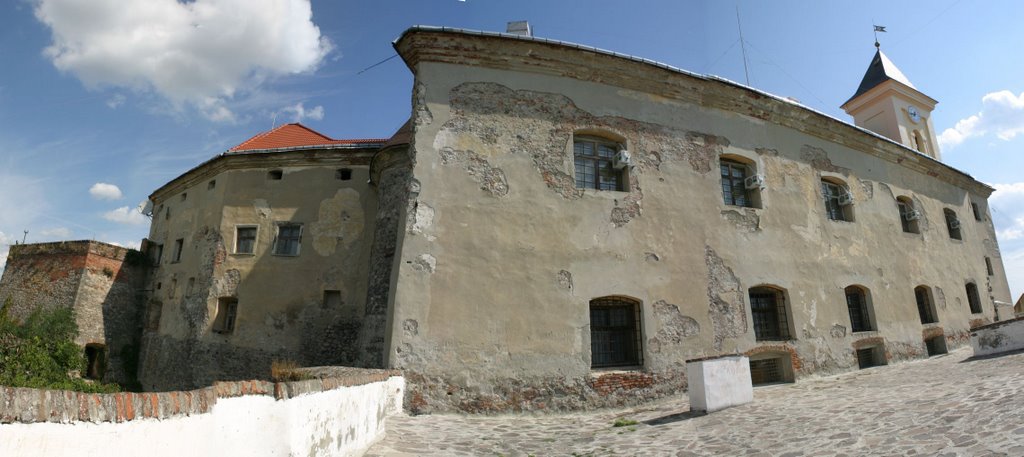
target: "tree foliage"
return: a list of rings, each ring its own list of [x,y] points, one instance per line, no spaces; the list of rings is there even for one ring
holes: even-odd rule
[[[92,383],[70,375],[75,371],[84,372],[87,362],[83,350],[73,341],[79,334],[73,310],[66,308],[45,309],[41,307],[35,310],[22,323],[9,317],[10,299],[0,307],[0,384],[5,386],[71,390],[90,392],[110,392],[120,390],[116,384]]]

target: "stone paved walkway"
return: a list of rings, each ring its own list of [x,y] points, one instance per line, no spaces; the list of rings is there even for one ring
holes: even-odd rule
[[[943,356],[788,384],[755,388],[753,403],[702,416],[691,416],[686,398],[675,398],[635,408],[566,414],[487,416],[435,415],[390,417],[386,438],[369,450],[368,456],[411,456],[432,455],[455,456],[602,456],[606,455],[679,456],[706,455],[749,456],[820,456],[905,455],[980,456],[991,455],[1024,456],[1024,353],[970,361],[971,349],[964,348]],[[638,421],[635,426],[612,427],[617,418]]]

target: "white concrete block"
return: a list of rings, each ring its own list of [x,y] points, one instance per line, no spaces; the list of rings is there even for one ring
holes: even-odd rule
[[[973,329],[971,333],[971,344],[976,357],[1024,349],[1024,317],[994,323]]]
[[[717,358],[691,361],[687,362],[686,369],[688,381],[688,391],[691,411],[713,412],[733,406],[749,403],[753,401],[753,394],[748,356],[727,356]]]

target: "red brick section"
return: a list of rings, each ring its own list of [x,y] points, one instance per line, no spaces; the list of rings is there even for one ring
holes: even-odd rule
[[[608,395],[620,390],[629,390],[646,388],[655,384],[657,380],[654,375],[648,373],[636,372],[612,372],[610,373],[598,374],[589,380],[590,386],[597,392],[602,395]]]
[[[940,327],[929,327],[931,328],[926,328],[922,330],[922,340],[926,340],[930,338],[944,336],[944,329]]]
[[[60,423],[83,422],[123,422],[146,418],[161,419],[207,413],[216,403],[218,399],[254,395],[272,396],[277,400],[284,400],[301,395],[385,381],[394,376],[402,376],[398,370],[346,369],[336,376],[312,379],[303,381],[277,383],[257,380],[246,381],[218,382],[210,387],[189,391],[99,394],[24,388],[0,387],[0,424],[15,423],[54,422]]]
[[[743,353],[748,357],[752,357],[759,354],[768,353],[787,353],[790,355],[792,367],[794,371],[799,371],[802,366],[802,360],[794,347],[784,344],[766,344],[755,347]]]

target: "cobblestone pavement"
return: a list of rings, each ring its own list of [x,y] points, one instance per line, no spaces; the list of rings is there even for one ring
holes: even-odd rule
[[[457,456],[577,456],[632,455],[659,456],[725,455],[730,456],[816,456],[909,455],[976,456],[993,455],[1024,456],[1024,353],[970,361],[971,349],[963,348],[943,356],[780,385],[755,388],[753,403],[702,416],[691,415],[685,395],[638,407],[565,414],[485,416],[444,415],[400,416],[389,418],[386,437],[368,451],[368,456],[409,456],[432,455]],[[637,421],[637,425],[612,427],[617,418]]]

